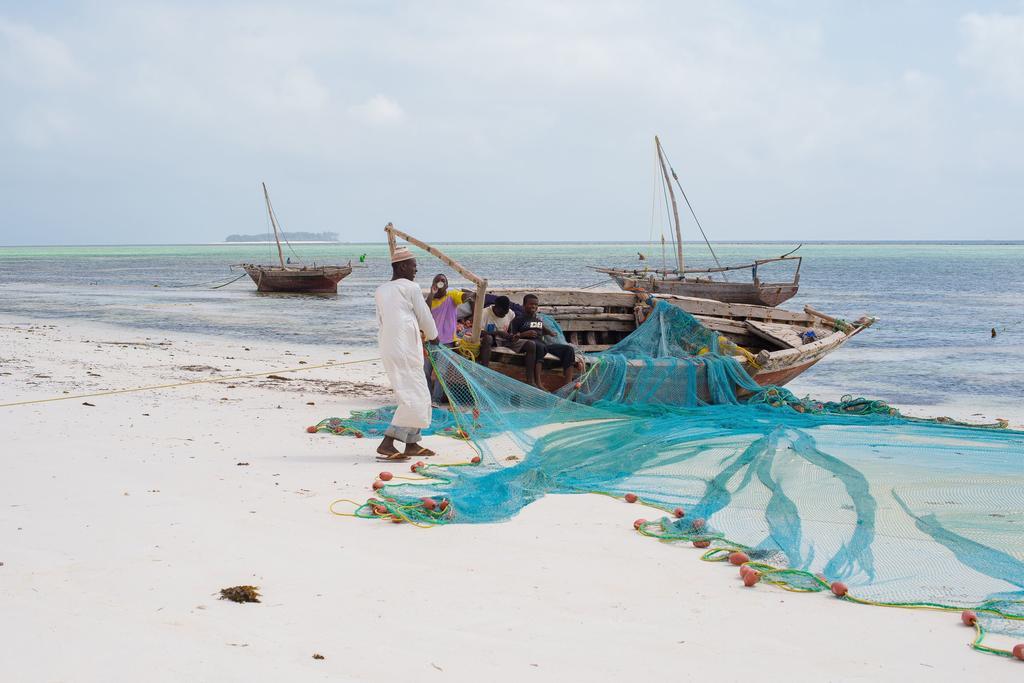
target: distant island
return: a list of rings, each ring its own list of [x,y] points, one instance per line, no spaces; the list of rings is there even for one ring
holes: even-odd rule
[[[290,241],[338,241],[338,233],[334,232],[323,232],[315,233],[298,231],[300,232],[281,232],[281,238]],[[266,233],[264,234],[255,234],[251,235],[235,234],[230,235],[225,238],[225,242],[257,242],[274,241],[274,237],[272,233]]]

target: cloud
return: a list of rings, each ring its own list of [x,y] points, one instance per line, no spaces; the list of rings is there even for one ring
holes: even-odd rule
[[[404,211],[420,225],[440,225],[453,238],[479,229],[472,216],[488,215],[492,230],[547,237],[613,239],[650,210],[652,136],[657,132],[716,237],[753,238],[808,226],[822,237],[862,234],[855,213],[848,210],[851,194],[879,196],[916,224],[947,215],[922,216],[918,208],[942,187],[962,187],[957,200],[969,206],[976,172],[1020,180],[1021,134],[1010,108],[963,87],[945,31],[962,30],[961,65],[994,93],[1018,92],[1021,66],[1018,18],[944,11],[924,22],[895,10],[883,12],[889,37],[914,31],[914,41],[881,40],[874,50],[862,50],[862,35],[878,29],[878,14],[826,7],[811,10],[743,3],[491,0],[467,5],[457,1],[372,3],[172,2],[138,0],[88,4],[72,16],[9,10],[0,25],[0,82],[11,83],[0,111],[0,155],[18,156],[3,145],[13,140],[28,160],[57,161],[48,168],[89,169],[97,183],[131,176],[139,204],[164,201],[167,183],[208,199],[209,220],[232,220],[247,200],[237,186],[267,176],[300,222],[316,223],[325,197],[344,205],[354,225],[377,226],[350,239],[377,237],[381,213],[397,218]],[[181,216],[146,210],[144,219],[167,223],[154,229],[180,240]],[[43,195],[62,178],[41,172],[23,177]],[[0,199],[33,213],[29,194],[5,193],[0,182]],[[303,194],[289,202],[288,186]]]
[[[990,14],[970,13],[961,18],[960,25],[964,40],[958,61],[978,76],[989,90],[1024,103],[1024,15]]]
[[[14,138],[20,144],[33,149],[43,149],[71,138],[76,131],[74,120],[69,114],[60,110],[32,107],[20,113],[13,121],[11,127]]]
[[[405,118],[405,113],[396,101],[383,95],[377,94],[361,104],[350,107],[350,111],[355,119],[373,125],[385,125],[401,123]]]
[[[39,31],[29,25],[16,23],[0,17],[0,78],[23,87],[43,89],[83,83],[88,79],[86,73],[76,61],[71,51],[65,43],[51,35]]]

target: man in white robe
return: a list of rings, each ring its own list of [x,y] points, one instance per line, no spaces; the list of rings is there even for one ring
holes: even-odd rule
[[[376,310],[379,327],[379,345],[384,367],[397,399],[397,410],[383,440],[377,449],[379,460],[407,460],[411,457],[427,457],[435,454],[419,444],[422,429],[431,425],[431,398],[423,368],[423,337],[433,344],[438,344],[438,333],[434,319],[419,287],[414,281],[417,270],[416,259],[408,249],[398,248],[392,256],[393,280],[378,287],[375,293]],[[399,452],[393,444],[396,440],[405,443],[405,452]]]

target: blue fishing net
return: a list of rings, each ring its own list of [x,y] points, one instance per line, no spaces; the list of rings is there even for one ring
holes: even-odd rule
[[[682,310],[660,303],[631,336],[595,358],[584,376],[554,396],[479,366],[447,349],[434,349],[431,358],[452,405],[435,413],[435,430],[469,439],[481,455],[480,466],[423,466],[424,480],[384,486],[376,500],[356,511],[359,516],[396,518],[422,524],[498,522],[510,518],[534,500],[549,494],[599,493],[617,497],[636,496],[651,517],[637,528],[647,536],[707,547],[706,559],[724,559],[730,552],[741,551],[763,580],[793,590],[812,592],[836,590],[848,600],[892,605],[974,609],[980,612],[978,648],[1006,655],[1007,651],[980,645],[983,630],[1017,633],[1024,606],[1024,432],[906,419],[883,403],[860,399],[829,403],[797,398],[783,388],[757,386],[720,338]],[[391,417],[384,409],[333,422],[364,434],[380,434]]]

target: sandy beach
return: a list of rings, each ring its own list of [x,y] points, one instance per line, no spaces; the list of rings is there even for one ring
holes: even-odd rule
[[[699,561],[696,549],[653,543],[630,530],[638,509],[600,496],[548,496],[506,524],[420,529],[331,515],[327,507],[337,498],[366,500],[377,471],[408,469],[374,462],[372,441],[305,433],[319,419],[389,403],[390,391],[372,348],[315,347],[164,333],[81,322],[0,320],[0,402],[7,403],[257,373],[277,374],[281,379],[259,377],[1,408],[3,472],[0,482],[1,679],[10,681],[477,680],[626,680],[665,674],[677,679],[825,681],[884,680],[1006,680],[1019,674],[1018,663],[973,652],[957,614],[859,607],[821,595],[799,595],[764,586],[746,590],[731,567]],[[220,587],[258,584],[264,602],[241,605],[217,599]],[[442,462],[465,460],[468,448],[452,440],[429,437]],[[284,372],[333,362],[349,365]]]

